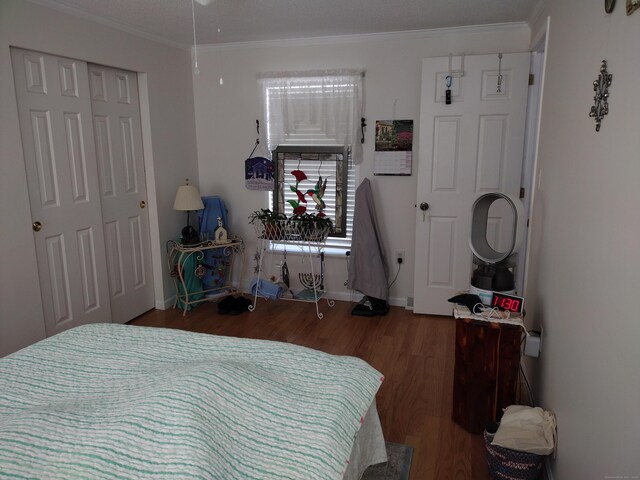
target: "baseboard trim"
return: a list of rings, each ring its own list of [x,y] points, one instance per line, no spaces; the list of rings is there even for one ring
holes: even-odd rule
[[[334,292],[328,291],[323,298],[327,298],[340,301],[355,303],[359,302],[363,295],[357,292],[347,291]],[[159,310],[166,310],[173,307],[176,298],[175,295],[167,299],[156,301],[155,308]],[[393,306],[397,306],[409,309],[413,308],[407,306],[406,298],[398,297],[388,297],[388,303]],[[251,296],[247,288],[242,291],[243,295]]]
[[[339,301],[343,301],[352,303],[356,303],[360,301],[364,295],[358,291],[350,290],[342,290],[338,291],[327,291],[322,299],[326,298]],[[390,305],[395,306],[399,306],[405,308],[407,307],[407,298],[399,297],[389,297],[387,300]],[[249,285],[243,283],[242,293],[248,296],[251,296]]]
[[[163,299],[157,300],[156,300],[155,304],[155,308],[159,310],[166,310],[173,307],[175,300],[176,296],[175,295],[167,299],[161,300]]]
[[[358,292],[327,292],[326,296],[334,300],[344,301],[348,302],[355,303],[359,302],[364,295]],[[392,306],[406,307],[406,299],[401,297],[388,297],[387,302]]]

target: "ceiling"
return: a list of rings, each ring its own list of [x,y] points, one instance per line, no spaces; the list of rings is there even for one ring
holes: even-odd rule
[[[206,7],[195,2],[197,44],[213,44],[317,37],[405,31],[513,22],[527,22],[540,0],[215,0]],[[172,44],[186,47],[193,45],[191,0],[31,0],[37,3],[90,18]]]

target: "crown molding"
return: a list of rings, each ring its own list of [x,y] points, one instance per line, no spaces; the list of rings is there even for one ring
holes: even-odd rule
[[[288,39],[224,43],[216,44],[198,44],[198,50],[213,50],[222,48],[255,47],[271,48],[278,47],[334,45],[348,43],[363,43],[382,40],[391,41],[434,38],[444,35],[469,34],[502,31],[512,31],[526,28],[530,30],[528,22],[512,22],[506,23],[479,25],[443,28],[379,33],[360,34]]]
[[[52,3],[45,0],[25,0],[31,3],[47,8],[90,21],[140,37],[153,42],[162,44],[171,47],[183,50],[187,50],[191,49],[191,45],[172,41],[157,35],[148,33],[131,26],[124,23],[109,19],[104,18],[94,14],[89,13],[79,9],[56,3]]]
[[[537,24],[546,8],[547,4],[547,0],[538,0],[535,4],[531,10],[528,20],[529,25],[533,28]]]

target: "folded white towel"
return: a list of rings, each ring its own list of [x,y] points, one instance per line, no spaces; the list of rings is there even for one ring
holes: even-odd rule
[[[513,450],[543,455],[548,455],[554,451],[556,440],[556,420],[554,414],[537,407],[533,408],[527,406],[513,405],[506,408],[499,427],[494,436],[492,444]]]

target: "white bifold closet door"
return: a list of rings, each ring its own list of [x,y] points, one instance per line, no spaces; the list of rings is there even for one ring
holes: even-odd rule
[[[154,303],[148,213],[146,206],[146,189],[138,92],[137,75],[133,72],[89,64],[89,79],[98,170],[100,181],[100,190],[106,249],[113,322],[124,323],[152,308]]]
[[[120,247],[120,265],[132,265],[134,269],[150,268],[148,220],[144,209],[144,220],[131,220],[137,215],[122,213],[117,220],[104,215],[104,197],[95,141],[88,65],[83,61],[12,48],[12,60],[31,210],[38,267],[38,279],[43,303],[46,332],[48,336],[78,325],[97,322],[124,322],[153,307],[152,295],[139,293],[153,290],[149,269],[137,277],[135,273],[118,290],[110,281],[114,276],[109,243],[112,237],[105,235],[110,227],[104,220],[128,226],[125,234],[136,239],[137,244],[134,248]],[[127,173],[119,165],[134,154],[142,162],[141,145],[132,141],[111,148],[112,174],[126,177]],[[138,296],[149,297],[149,302],[136,313],[130,308],[124,314],[118,303],[135,302]],[[146,199],[145,189],[138,186],[137,203]],[[112,185],[125,185],[127,180],[111,179]],[[118,245],[127,245],[124,236],[117,240]],[[135,135],[140,136],[139,112]],[[135,228],[129,225],[144,222],[145,227]],[[136,179],[144,185],[144,174]],[[117,272],[116,276],[127,276],[126,272]],[[112,140],[123,134],[114,132]],[[119,150],[130,148],[125,154]]]

